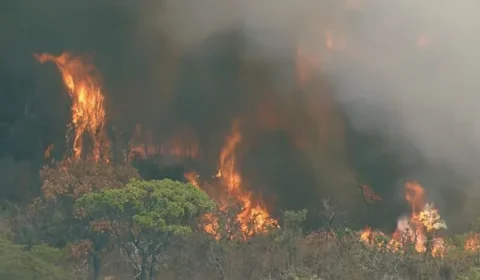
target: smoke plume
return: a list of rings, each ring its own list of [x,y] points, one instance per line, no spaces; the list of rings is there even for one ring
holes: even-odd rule
[[[355,181],[359,179],[373,186],[383,197],[402,200],[400,193],[404,179],[417,179],[424,182],[433,200],[452,215],[471,210],[457,207],[447,206],[453,195],[441,191],[446,187],[478,194],[474,184],[477,178],[475,167],[479,162],[478,109],[480,82],[476,75],[480,67],[476,51],[480,47],[477,1],[411,1],[351,0],[347,1],[281,0],[227,0],[103,1],[11,1],[0,13],[0,74],[0,92],[11,107],[19,103],[17,112],[6,121],[11,138],[3,152],[10,151],[14,158],[25,152],[24,146],[46,148],[50,143],[61,144],[68,113],[68,99],[55,68],[37,64],[31,54],[44,52],[57,53],[66,50],[90,54],[103,77],[107,103],[107,116],[127,140],[136,124],[151,128],[160,142],[180,126],[191,126],[198,136],[202,150],[213,150],[220,145],[234,118],[249,116],[262,112],[277,119],[276,131],[262,134],[262,124],[253,116],[246,128],[252,152],[243,162],[245,173],[268,192],[277,194],[283,208],[320,204],[319,198],[334,193],[341,199],[354,190]],[[294,55],[300,43],[311,60],[318,60],[318,70],[306,95],[298,94]],[[296,153],[288,136],[294,134],[312,141],[308,153]],[[26,122],[39,130],[37,138],[26,135],[33,130],[19,127]],[[322,132],[337,135],[328,140],[321,136]],[[335,154],[326,155],[332,146],[337,147]],[[30,122],[41,118],[40,124]]]
[[[393,183],[401,184],[403,179],[416,178],[424,182],[438,203],[446,207],[447,202],[439,193],[442,187],[453,187],[476,195],[479,189],[471,186],[479,179],[476,171],[480,153],[478,110],[480,82],[476,76],[480,69],[480,62],[476,51],[480,45],[478,17],[475,13],[480,4],[476,1],[453,2],[449,1],[380,1],[376,0],[354,1],[224,1],[166,1],[167,18],[162,18],[162,26],[169,29],[178,44],[185,46],[195,45],[212,35],[230,28],[240,28],[248,39],[248,48],[251,55],[268,58],[278,71],[277,82],[285,87],[285,80],[281,74],[287,67],[283,58],[293,43],[303,39],[311,43],[309,51],[320,57],[321,75],[328,75],[328,81],[335,86],[334,97],[344,110],[353,128],[362,134],[379,136],[384,139],[385,147],[375,147],[394,154],[399,169],[408,169]],[[322,43],[325,39],[325,29],[333,35],[333,46],[337,43],[335,37],[345,39],[345,47],[333,57],[325,55]]]
[[[256,47],[257,55],[276,57],[280,60],[271,63],[281,64],[282,50],[290,50],[292,42],[304,38],[311,41],[324,41],[323,30],[330,30],[346,39],[346,49],[335,58],[322,61],[322,69],[337,87],[335,99],[348,106],[347,112],[355,127],[361,130],[381,133],[393,141],[398,138],[413,142],[419,152],[429,159],[446,161],[463,171],[473,166],[478,154],[476,110],[478,98],[475,93],[480,85],[475,74],[480,67],[476,53],[480,41],[477,37],[478,20],[474,12],[479,5],[476,1],[465,1],[460,4],[446,1],[379,1],[375,0],[355,1],[227,1],[206,0],[202,1],[165,1],[164,14],[159,14],[158,27],[169,29],[177,43],[186,46],[196,45],[216,33],[239,27],[246,35],[250,49]],[[320,54],[322,50],[310,48]]]

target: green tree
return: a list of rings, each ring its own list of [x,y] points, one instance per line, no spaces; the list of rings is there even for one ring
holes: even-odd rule
[[[63,247],[69,244],[73,245],[73,252],[78,255],[79,248],[88,250],[86,254],[81,254],[81,257],[90,258],[94,279],[100,279],[101,262],[100,255],[108,248],[109,242],[108,234],[99,230],[92,231],[90,227],[91,221],[87,219],[79,219],[75,212],[75,201],[85,194],[94,192],[109,188],[123,188],[131,178],[140,178],[136,170],[131,165],[96,162],[85,160],[56,162],[53,166],[45,166],[40,173],[42,182],[41,195],[31,204],[30,213],[33,223],[22,222],[18,223],[16,242],[21,236],[21,242],[29,245],[40,242],[45,242],[54,247]],[[95,224],[97,230],[101,225]],[[88,248],[83,244],[89,244]]]
[[[111,235],[115,240],[123,255],[132,265],[136,273],[136,279],[142,280],[154,277],[155,267],[161,252],[172,242],[189,234],[193,229],[197,228],[199,217],[213,210],[214,204],[207,195],[207,194],[191,185],[166,179],[149,181],[133,180],[123,189],[105,189],[96,193],[87,194],[77,201],[78,212],[84,217],[90,220],[95,224],[103,224],[100,228],[104,231],[108,230]]]
[[[4,238],[0,238],[0,279],[31,280],[58,280],[71,279],[71,275],[62,267],[64,256],[63,252],[57,249],[45,246],[33,246],[30,250],[26,250],[25,246],[13,244],[12,242]]]

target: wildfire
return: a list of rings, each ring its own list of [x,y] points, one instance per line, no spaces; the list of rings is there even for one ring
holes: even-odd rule
[[[156,154],[158,149],[153,142],[153,136],[150,130],[148,130],[144,133],[142,133],[142,129],[140,125],[136,125],[133,136],[129,143],[128,152],[128,160],[131,160],[135,158],[140,158],[144,159]]]
[[[90,156],[96,161],[100,160],[109,161],[109,143],[104,131],[105,120],[104,96],[100,86],[99,77],[94,66],[88,63],[82,57],[74,57],[69,53],[65,52],[60,55],[56,56],[48,54],[33,55],[40,63],[51,62],[55,63],[62,75],[63,81],[72,99],[72,105],[71,109],[72,113],[73,139],[73,158],[78,159],[85,154],[84,150],[85,148],[84,137],[88,135],[92,143],[92,150]]]
[[[186,178],[189,183],[198,188],[200,188],[199,175],[199,174],[193,171],[189,171],[191,172],[185,172],[184,174],[185,180]]]
[[[386,238],[386,235],[380,231],[375,231],[370,228],[371,227],[367,227],[361,232],[360,236],[360,240],[369,245],[374,246],[372,245],[376,245],[380,246],[381,244],[382,243],[377,241],[382,238]]]
[[[180,130],[169,139],[161,144],[155,144],[151,130],[142,131],[141,125],[136,125],[133,137],[129,143],[128,160],[130,161],[136,158],[145,159],[157,155],[169,155],[184,158],[196,158],[198,155],[198,146],[195,135],[191,130],[185,128]]]
[[[237,167],[237,158],[236,151],[242,140],[242,136],[239,129],[239,121],[234,122],[231,134],[228,136],[219,156],[218,169],[217,173],[215,177],[218,181],[219,186],[224,187],[229,198],[240,204],[241,210],[235,218],[245,238],[249,237],[256,233],[261,233],[266,231],[269,226],[277,226],[277,221],[271,218],[268,212],[262,204],[254,199],[252,193],[246,190],[242,186],[242,178]],[[219,238],[218,231],[218,219],[213,215],[207,215],[205,219],[207,223],[205,227],[205,231]],[[192,184],[196,186],[200,186],[197,173],[192,172],[188,172],[183,176]],[[227,211],[228,201],[227,196],[218,198],[220,211]]]
[[[474,233],[469,236],[468,236],[465,242],[464,249],[467,251],[473,252],[477,252],[477,254],[480,250],[480,236],[478,233]]]
[[[204,184],[200,181],[200,175],[194,171],[189,171],[184,173],[184,178],[194,186],[206,190],[213,198],[217,200],[220,212],[227,212],[229,203],[232,200],[240,205],[241,210],[235,218],[245,238],[249,237],[256,233],[265,232],[269,226],[276,226],[277,222],[271,218],[268,212],[262,204],[254,198],[252,193],[244,189],[242,185],[242,177],[238,171],[237,160],[237,149],[242,140],[238,120],[233,125],[232,132],[227,138],[223,147],[220,151],[218,162],[217,172],[214,177],[215,181],[213,184],[222,188],[219,192],[213,193],[207,189],[208,185]],[[140,158],[144,159],[156,155],[173,155],[186,158],[195,158],[198,154],[198,147],[195,136],[190,130],[186,129],[181,130],[167,141],[160,145],[154,144],[153,134],[148,130],[143,132],[141,127],[137,124],[133,137],[129,144],[128,159]],[[217,238],[220,238],[218,220],[214,214],[208,214],[204,218],[206,232],[211,234]]]
[[[410,181],[405,184],[406,192],[406,200],[411,206],[412,211],[410,217],[401,217],[398,221],[396,230],[393,234],[387,245],[392,251],[397,251],[407,244],[413,244],[417,252],[421,253],[430,252],[435,257],[440,257],[445,255],[446,251],[445,243],[443,238],[435,236],[436,232],[446,228],[446,224],[441,218],[437,210],[432,203],[425,203],[425,191],[419,183],[414,181]],[[370,228],[366,228],[361,232],[360,239],[368,245],[375,245],[373,236],[385,235],[380,232],[373,232]]]
[[[237,219],[241,227],[242,232],[247,236],[251,236],[255,233],[264,232],[268,226],[272,226],[276,225],[276,221],[272,219],[266,209],[261,204],[254,201],[251,193],[242,188],[242,178],[237,168],[236,149],[243,139],[239,129],[239,122],[235,121],[233,125],[231,133],[227,138],[226,142],[220,153],[217,177],[221,182],[222,186],[226,186],[229,196],[234,198],[240,202],[243,210],[238,214]]]

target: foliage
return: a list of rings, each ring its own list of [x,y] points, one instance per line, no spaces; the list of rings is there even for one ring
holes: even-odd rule
[[[235,218],[241,209],[232,204],[220,212],[204,192],[189,184],[167,180],[142,181],[132,167],[80,162],[63,162],[53,167],[45,167],[41,174],[43,181],[42,195],[28,209],[17,205],[6,205],[0,219],[0,279],[62,279],[66,278],[85,279],[85,274],[93,272],[94,279],[101,279],[102,274],[143,279],[184,279],[222,279],[226,280],[247,279],[270,280],[303,279],[480,279],[480,252],[468,252],[463,249],[466,239],[479,229],[480,222],[473,223],[471,234],[454,236],[446,241],[450,248],[444,258],[435,258],[427,254],[418,254],[411,246],[400,252],[393,252],[385,249],[387,242],[382,236],[377,236],[373,242],[383,245],[369,246],[360,241],[359,232],[342,226],[336,211],[327,201],[323,201],[325,225],[314,232],[304,232],[303,227],[307,214],[306,210],[284,212],[280,228],[273,228],[265,234],[255,234],[246,240],[244,235]],[[208,215],[212,213],[218,223],[219,237],[204,233]]]
[[[196,226],[195,221],[204,214],[213,210],[214,205],[207,194],[191,185],[166,179],[149,181],[133,180],[123,189],[105,189],[99,192],[88,194],[79,199],[77,203],[79,215],[92,221],[91,226],[95,227],[98,223],[106,225],[98,230],[111,232],[124,255],[138,273],[139,279],[145,279],[147,274],[152,276],[158,255],[165,247],[175,240],[189,234]]]
[[[55,163],[54,167],[46,166],[41,170],[40,175],[43,182],[42,187],[42,196],[46,201],[57,200],[62,197],[69,197],[76,199],[85,194],[104,189],[105,188],[121,188],[132,178],[139,178],[137,171],[129,165],[120,164],[116,165],[100,162],[95,162],[87,160],[78,160],[74,161],[66,161]]]
[[[465,273],[459,276],[458,279],[459,280],[480,280],[480,268],[476,267],[473,267]]]
[[[305,221],[307,216],[307,211],[308,210],[304,209],[300,211],[285,211],[284,214],[284,220],[283,227],[285,230],[294,231],[299,231],[301,232],[302,225]]]
[[[150,181],[132,180],[125,188],[119,189],[107,189],[99,192],[88,194],[78,200],[77,205],[80,211],[87,215],[95,218],[100,221],[106,219],[116,226],[127,225],[135,230],[139,227],[139,231],[177,235],[182,235],[190,232],[191,230],[189,222],[203,213],[213,210],[214,205],[205,193],[189,184],[185,184],[166,179],[161,181],[157,180]]]
[[[38,231],[44,234],[43,239],[50,244],[62,247],[73,240],[84,238],[82,228],[83,226],[77,219],[74,212],[74,204],[76,200],[84,194],[100,190],[106,188],[120,188],[124,186],[130,178],[138,178],[138,174],[135,169],[127,165],[115,165],[85,160],[72,162],[66,161],[58,163],[53,167],[45,166],[40,173],[43,182],[42,189],[42,195],[33,202],[30,208],[30,214],[36,218]]]
[[[91,245],[87,254],[80,255],[84,259],[91,259],[95,275],[99,274],[100,260],[100,254],[108,247],[108,236],[102,233],[89,231],[89,221],[80,219],[76,215],[74,206],[76,200],[85,194],[108,188],[122,188],[132,178],[140,178],[137,172],[132,166],[120,164],[116,165],[102,162],[95,162],[87,160],[70,161],[66,160],[56,163],[52,166],[45,166],[39,174],[43,182],[41,190],[41,196],[34,200],[29,209],[29,213],[20,213],[15,216],[16,233],[15,240],[20,243],[30,245],[45,242],[50,245],[58,247],[64,247],[70,244],[74,249],[76,244],[86,241]],[[85,245],[80,248],[85,249]],[[98,279],[98,275],[93,278]],[[73,250],[74,253],[79,250]]]
[[[71,276],[61,265],[64,258],[63,254],[60,250],[45,246],[36,246],[31,249],[33,250],[25,250],[24,246],[14,244],[4,238],[0,238],[0,279],[5,279],[28,280],[32,279],[39,280],[57,280],[70,279]]]

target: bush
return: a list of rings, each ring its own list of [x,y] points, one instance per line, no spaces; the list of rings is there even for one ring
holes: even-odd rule
[[[60,250],[45,246],[35,246],[30,250],[25,250],[24,246],[14,244],[8,240],[0,237],[0,279],[31,280],[56,280],[71,279],[71,275],[61,266],[62,260],[64,257]]]

